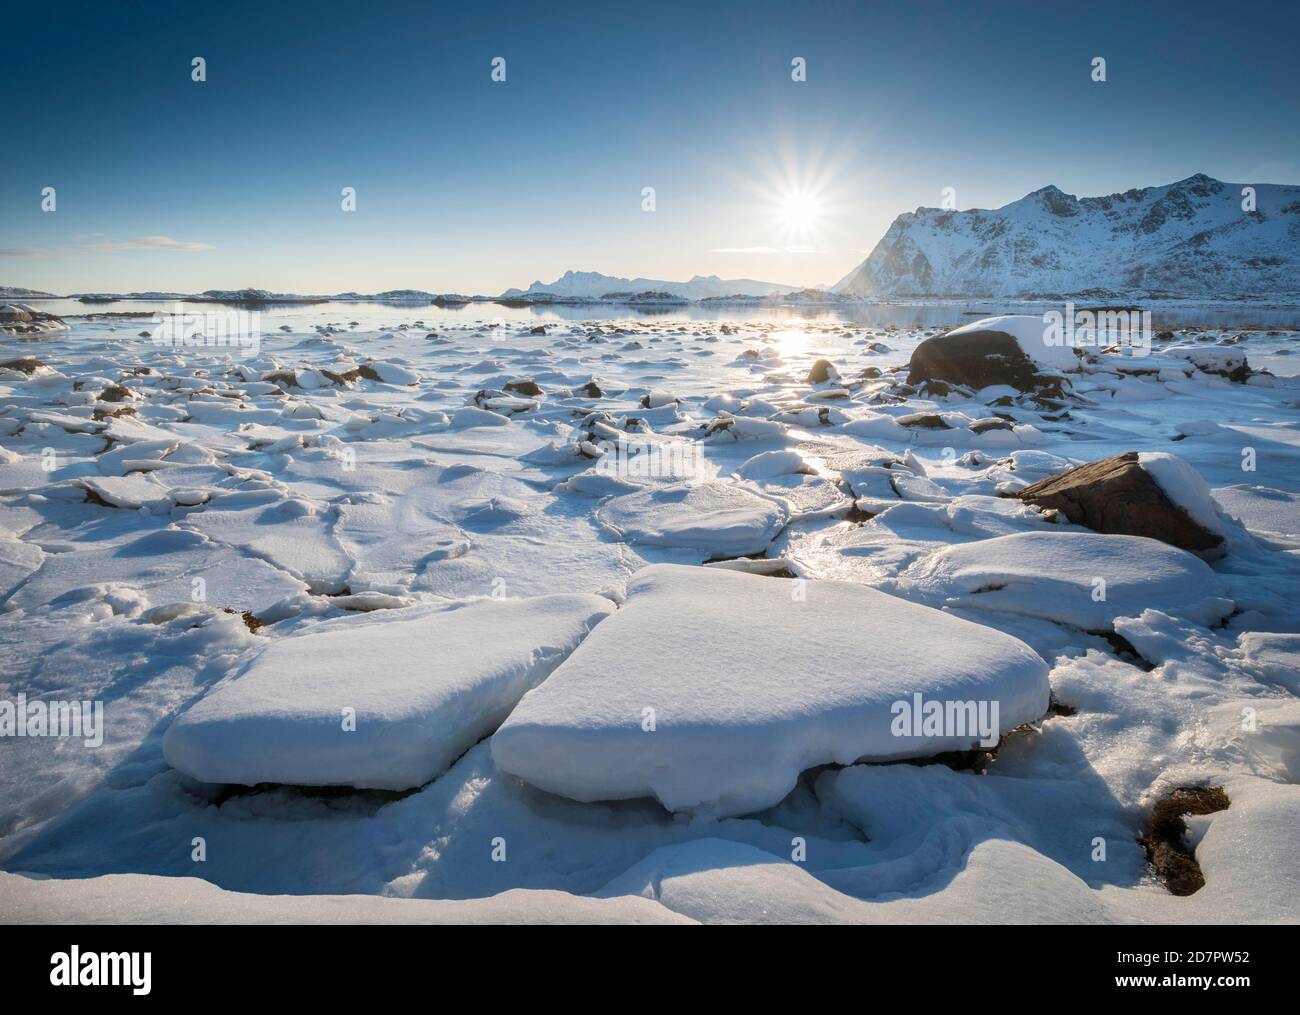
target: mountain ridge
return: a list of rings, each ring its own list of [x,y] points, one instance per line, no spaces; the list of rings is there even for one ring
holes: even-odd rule
[[[921,208],[898,216],[867,258],[833,286],[833,291],[867,297],[1032,297],[1107,293],[1182,298],[1293,296],[1300,293],[1300,185],[1226,183],[1200,173],[1174,183],[1081,199],[1050,184],[996,210]],[[1245,187],[1253,192],[1254,208],[1247,211]]]
[[[526,289],[511,288],[501,294],[501,298],[518,298],[539,295],[596,299],[614,292],[659,292],[690,300],[736,295],[749,296],[763,296],[797,290],[799,286],[764,282],[752,279],[725,280],[716,275],[707,276],[697,275],[685,282],[643,278],[632,279],[606,275],[596,272],[568,270],[552,284],[536,280]]]

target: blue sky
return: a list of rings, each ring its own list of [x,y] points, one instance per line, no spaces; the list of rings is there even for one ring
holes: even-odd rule
[[[1114,3],[764,3],[272,3],[58,3],[17,5],[6,17],[8,42],[0,70],[10,143],[0,171],[0,282],[58,292],[259,287],[310,294],[400,287],[490,294],[577,269],[675,279],[698,273],[806,284],[834,283],[864,257],[899,212],[940,204],[943,187],[955,188],[957,207],[998,207],[1049,183],[1081,196],[1171,182],[1199,172],[1240,183],[1300,183],[1300,73],[1293,53],[1300,20],[1297,4]],[[41,190],[56,187],[57,212],[41,212]],[[194,56],[207,60],[207,82],[190,81]],[[344,186],[356,188],[357,211],[339,210]],[[1090,80],[1095,55],[1107,59],[1106,83]],[[491,81],[491,59],[506,58],[506,82]],[[807,81],[790,80],[795,56],[807,60]],[[642,212],[642,188],[655,187],[656,211]]]

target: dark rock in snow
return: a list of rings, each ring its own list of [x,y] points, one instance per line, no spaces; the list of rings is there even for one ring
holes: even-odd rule
[[[917,392],[929,397],[946,397],[954,393],[964,397],[970,397],[973,393],[970,389],[938,380],[929,380],[924,382],[917,388]]]
[[[31,374],[41,367],[46,365],[37,359],[32,357],[24,357],[0,363],[0,369],[7,369],[16,370],[27,374]]]
[[[1028,503],[1061,512],[1069,521],[1101,533],[1141,536],[1162,541],[1209,559],[1223,555],[1222,537],[1202,527],[1181,507],[1173,503],[1147,471],[1142,468],[1136,451],[1085,464],[1039,481],[1021,490],[1016,496]]]
[[[953,428],[938,415],[933,413],[915,413],[898,417],[897,421],[900,425],[913,428],[936,429],[949,429]]]
[[[99,401],[114,402],[119,402],[132,396],[131,390],[121,385],[115,384],[105,388],[98,396]]]
[[[542,390],[533,379],[520,379],[507,382],[504,386],[504,390],[513,393],[530,397],[539,396],[543,394]]]
[[[839,377],[838,371],[830,361],[825,359],[818,359],[812,366],[806,379],[808,384],[820,384]]]
[[[1025,354],[1013,336],[1002,331],[982,330],[955,335],[947,334],[926,338],[912,353],[907,381],[914,386],[927,381],[943,381],[976,389],[997,385],[1010,385],[1024,392],[1059,383],[1055,375],[1041,375],[1038,365]]]
[[[1222,787],[1209,786],[1178,787],[1156,803],[1150,816],[1146,833],[1141,840],[1155,872],[1175,897],[1192,895],[1205,885],[1205,877],[1186,839],[1187,828],[1184,815],[1204,815],[1228,809],[1230,801]]]
[[[66,329],[67,325],[65,321],[56,315],[35,309],[24,304],[0,304],[0,333],[13,334],[31,334]]]
[[[978,420],[972,422],[969,428],[973,433],[980,434],[992,430],[1011,430],[1013,426],[1012,422],[1001,418],[992,417]]]

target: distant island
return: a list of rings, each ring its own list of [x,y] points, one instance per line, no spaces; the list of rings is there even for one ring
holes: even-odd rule
[[[329,295],[307,295],[275,292],[256,288],[233,290],[208,290],[194,294],[156,291],[117,293],[76,292],[63,296],[14,288],[0,288],[0,297],[31,299],[74,299],[86,304],[104,304],[122,301],[220,303],[254,307],[275,304],[313,305],[327,303],[376,302],[442,306],[462,306],[477,303],[492,303],[505,306],[588,305],[670,306],[699,305],[765,305],[840,304],[865,301],[855,295],[834,293],[824,290],[774,287],[761,295],[744,289],[743,280],[738,291],[717,295],[689,297],[669,288],[629,289],[612,289],[594,294],[552,291],[546,288],[508,291],[500,296],[468,295],[402,289],[366,294],[351,291]],[[602,275],[611,285],[626,281]]]

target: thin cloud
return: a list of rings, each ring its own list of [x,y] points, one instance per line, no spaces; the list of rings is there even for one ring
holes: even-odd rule
[[[106,253],[143,250],[158,250],[188,252],[214,249],[211,244],[195,241],[183,241],[160,235],[138,237],[119,241],[107,240],[79,245],[82,249]]]
[[[185,241],[162,235],[136,237],[122,240],[96,239],[89,237],[77,237],[80,242],[44,247],[0,248],[0,257],[45,257],[61,254],[83,252],[108,254],[137,251],[195,252],[214,249],[213,245],[198,241]]]

